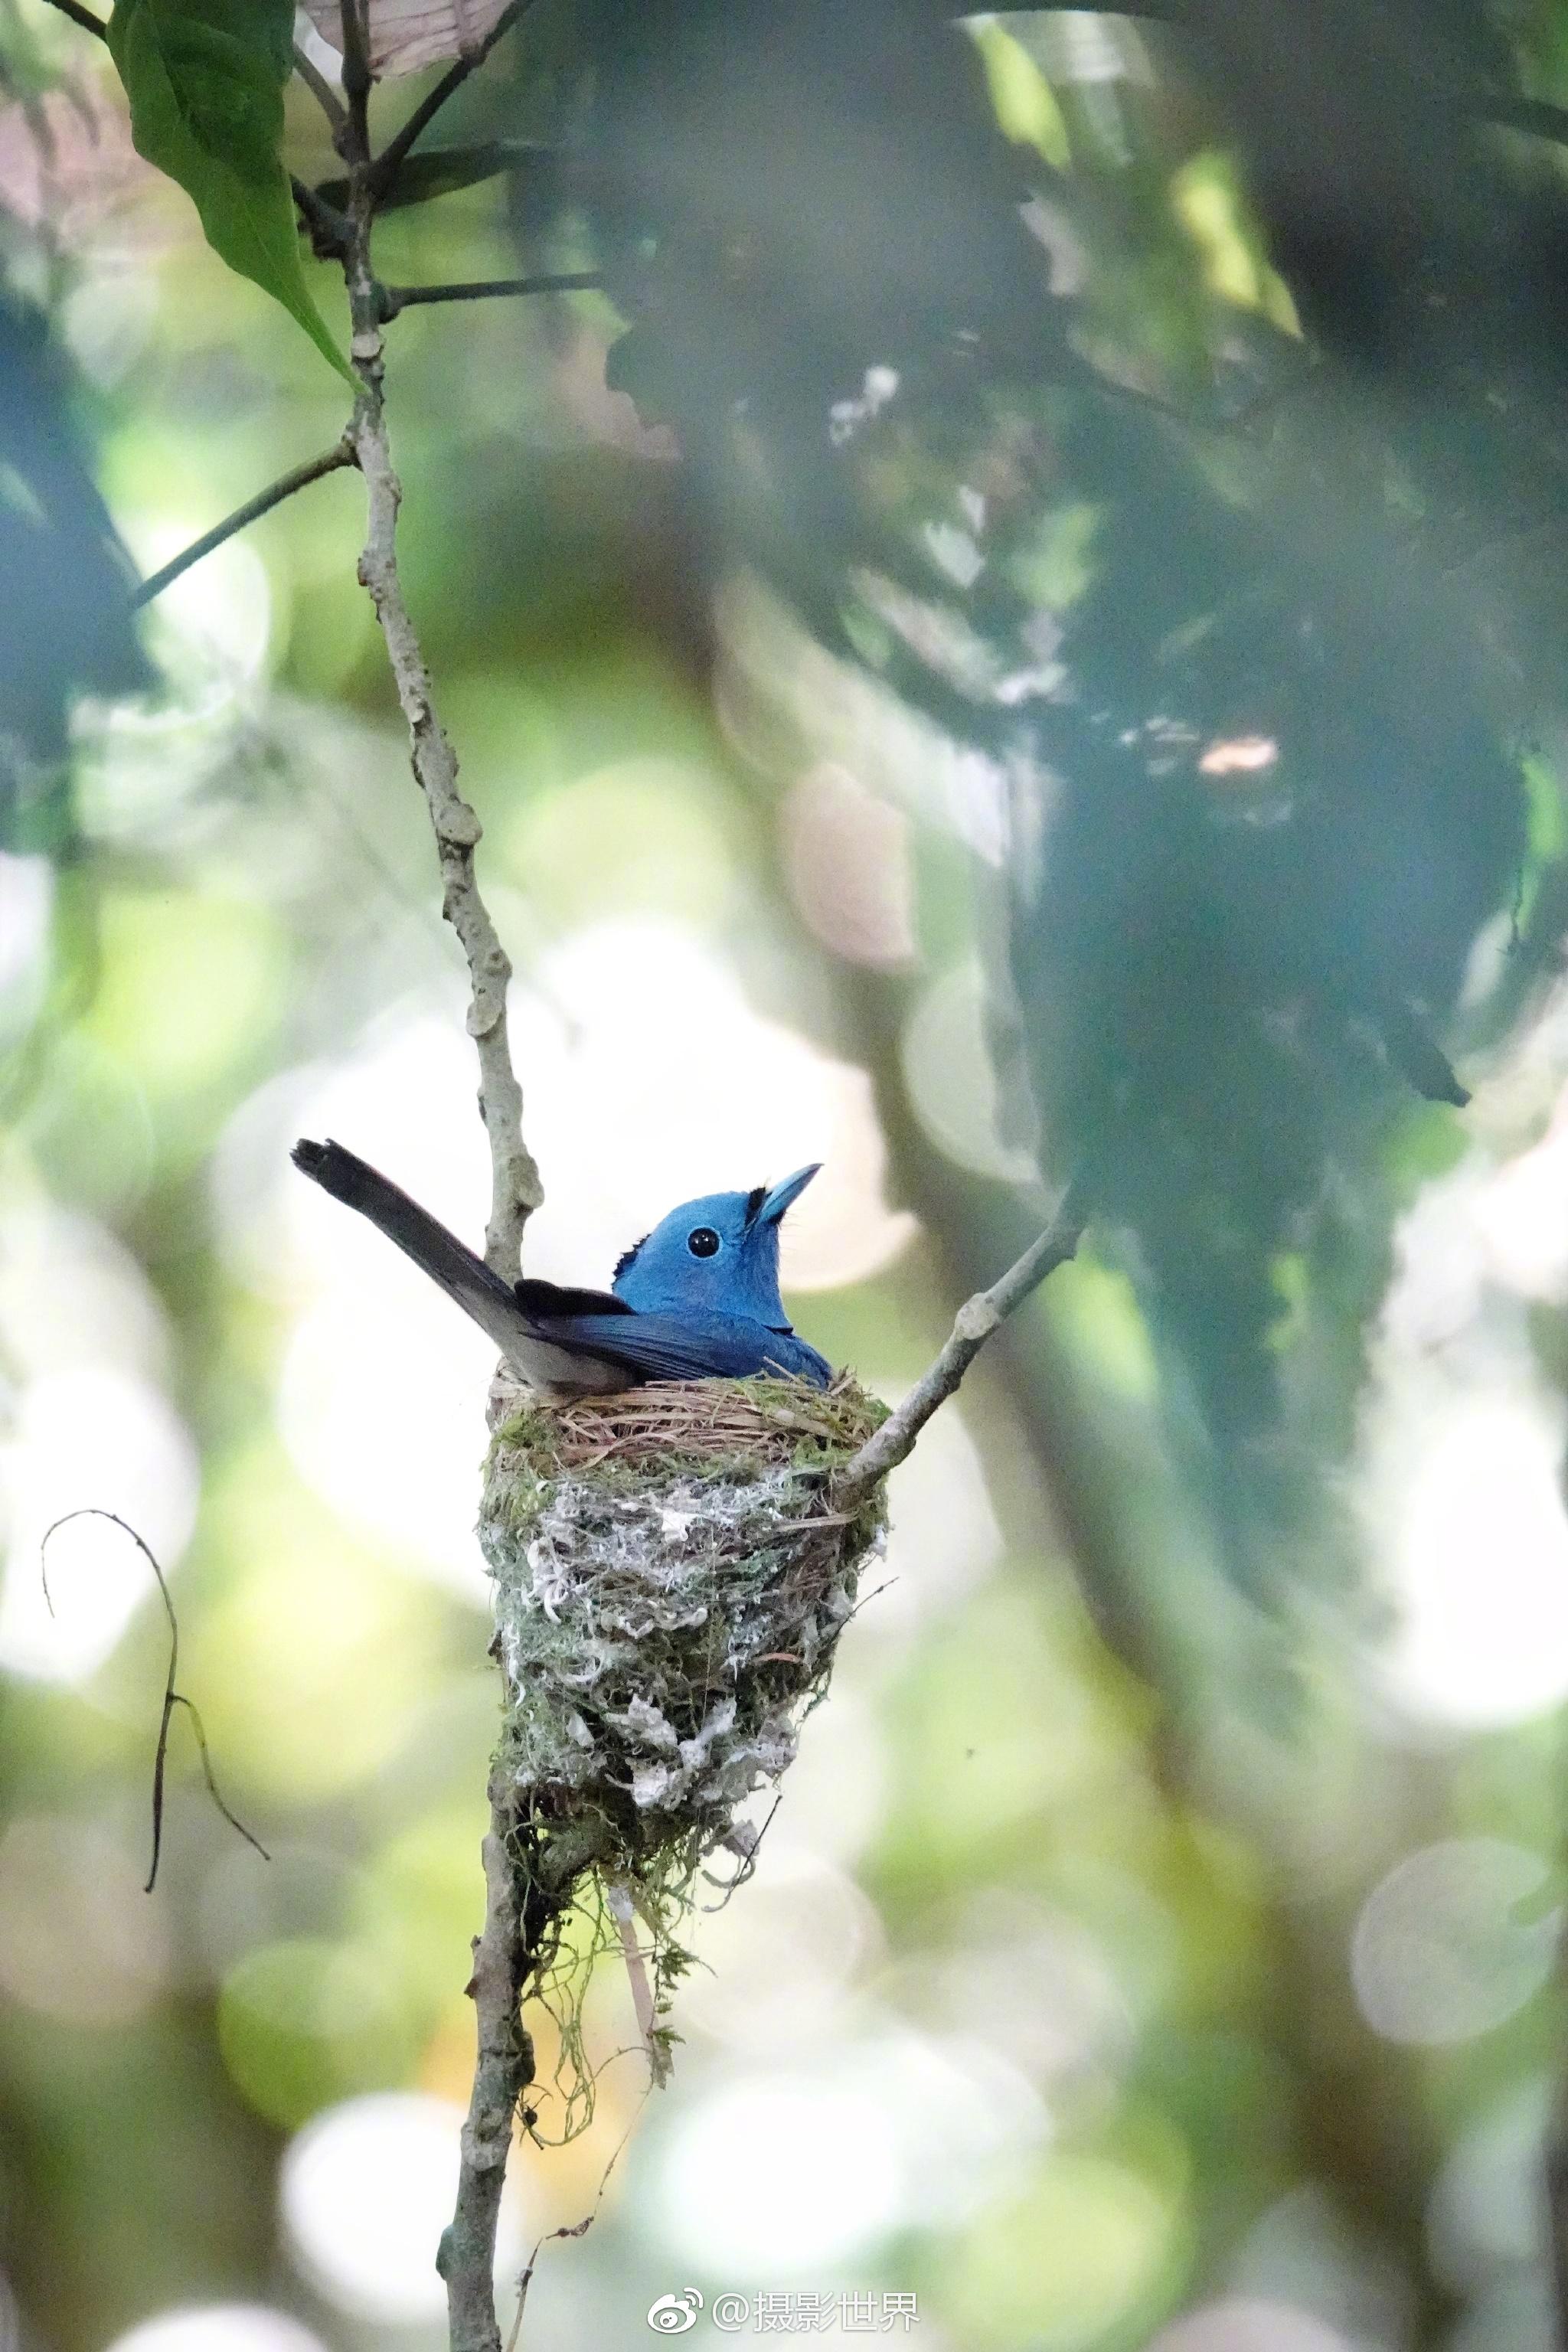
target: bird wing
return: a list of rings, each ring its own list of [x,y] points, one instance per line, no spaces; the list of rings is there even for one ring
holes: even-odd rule
[[[513,1286],[515,1296],[524,1313],[533,1319],[600,1316],[627,1316],[637,1311],[616,1293],[590,1287],[561,1286],[541,1279],[523,1276]]]
[[[653,1381],[746,1377],[765,1371],[801,1375],[823,1386],[831,1374],[826,1361],[791,1335],[781,1335],[748,1318],[717,1316],[686,1318],[669,1313],[624,1313],[616,1318],[589,1315],[540,1324],[541,1331],[567,1344],[585,1345],[595,1353],[619,1360],[642,1380]]]
[[[627,1312],[616,1316],[583,1315],[541,1322],[540,1333],[568,1349],[582,1348],[621,1363],[628,1373],[642,1381],[683,1381],[719,1377],[742,1377],[762,1368],[756,1349],[745,1344],[754,1327],[739,1325],[736,1331],[718,1331],[705,1325],[689,1324],[676,1316]]]

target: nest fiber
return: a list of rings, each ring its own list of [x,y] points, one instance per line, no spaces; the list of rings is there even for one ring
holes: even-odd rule
[[[825,1393],[795,1381],[763,1378],[665,1386],[554,1404],[512,1390],[497,1399],[479,1536],[494,1580],[497,1642],[508,1692],[500,1758],[536,1832],[540,1869],[556,1895],[591,1869],[665,1924],[702,1860],[722,1843],[747,1851],[735,1810],[792,1761],[802,1712],[825,1689],[838,1636],[855,1606],[859,1572],[884,1538],[880,1492],[846,1514],[832,1507],[830,1476],[884,1417],[884,1409],[845,1377]]]

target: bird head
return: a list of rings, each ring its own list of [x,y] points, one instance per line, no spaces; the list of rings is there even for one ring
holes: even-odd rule
[[[702,1196],[678,1206],[618,1261],[613,1282],[614,1292],[637,1312],[721,1314],[743,1318],[778,1331],[790,1328],[778,1288],[779,1225],[786,1211],[817,1171],[818,1162],[801,1169],[773,1187]]]

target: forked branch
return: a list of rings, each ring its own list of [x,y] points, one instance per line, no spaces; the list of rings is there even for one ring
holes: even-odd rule
[[[508,1280],[519,1274],[522,1227],[542,1195],[538,1171],[522,1139],[522,1099],[510,1049],[506,997],[511,969],[477,883],[473,861],[480,824],[458,789],[457,759],[437,715],[426,663],[402,590],[395,531],[402,494],[388,438],[384,396],[383,291],[374,274],[370,247],[376,202],[368,131],[369,67],[363,0],[342,0],[345,124],[339,142],[350,180],[348,247],[344,259],[353,331],[351,352],[360,386],[348,435],[367,489],[367,533],[358,575],[373,600],[409,734],[412,768],[428,807],[443,880],[443,909],[461,941],[471,982],[468,1025],[479,1063],[479,1102],[489,1145],[492,1200],[484,1250],[488,1265]],[[521,2013],[523,1995],[544,1959],[552,1916],[521,1862],[516,1792],[498,1765],[489,1780],[490,1826],[482,1848],[487,1902],[469,1987],[476,2006],[477,2052],[468,2114],[461,2132],[458,2188],[453,2220],[442,2240],[437,2266],[447,2287],[450,2352],[501,2352],[493,2289],[497,2222],[519,2103],[532,2076],[533,2051]]]
[[[456,60],[369,166],[369,191],[373,206],[379,204],[390,190],[406,156],[435,118],[524,14],[531,0],[510,0],[488,35],[475,47]]]
[[[374,604],[408,733],[412,770],[427,805],[441,870],[444,911],[463,946],[469,982],[468,1025],[479,1055],[479,1104],[487,1133],[492,1181],[485,1259],[506,1280],[519,1273],[523,1225],[542,1197],[538,1171],[522,1139],[522,1097],[511,1060],[506,1012],[510,967],[477,883],[474,860],[480,823],[458,786],[458,761],[436,710],[427,667],[401,583],[395,539],[401,496],[384,408],[384,326],[409,304],[551,290],[595,282],[593,274],[390,290],[376,281],[370,251],[374,218],[424,129],[525,9],[529,0],[512,0],[486,40],[451,68],[377,158],[371,153],[365,0],[342,0],[342,100],[328,108],[348,176],[346,208],[296,186],[317,250],[340,259],[349,291],[357,397],[342,443],[259,494],[144,585],[143,600],[249,520],[325,472],[353,463],[365,481],[368,524],[358,574]],[[476,2004],[477,2050],[453,2222],[443,2238],[438,2266],[447,2287],[450,2352],[500,2352],[493,2279],[497,2219],[521,2100],[532,2078],[533,2058],[521,2003],[548,1958],[560,1901],[543,1896],[514,1786],[498,1767],[489,1781],[490,1828],[483,1847],[487,1906],[469,1989]],[[1082,1223],[1069,1201],[1052,1226],[997,1282],[961,1309],[948,1341],[912,1392],[833,1481],[834,1506],[850,1509],[911,1451],[928,1419],[956,1390],[986,1338],[1077,1245]],[[55,2],[101,34],[102,26],[73,0]],[[176,1704],[172,1664],[164,1722]]]

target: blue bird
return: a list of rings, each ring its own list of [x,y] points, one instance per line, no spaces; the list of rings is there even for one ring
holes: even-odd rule
[[[327,1192],[367,1217],[482,1328],[527,1383],[553,1397],[618,1391],[644,1383],[783,1372],[825,1388],[833,1375],[826,1359],[795,1335],[784,1310],[778,1282],[779,1226],[784,1214],[817,1171],[817,1163],[803,1168],[773,1187],[706,1195],[678,1206],[619,1260],[610,1291],[568,1287],[528,1277],[510,1285],[390,1181],[341,1145],[300,1139],[291,1154],[294,1164]]]

